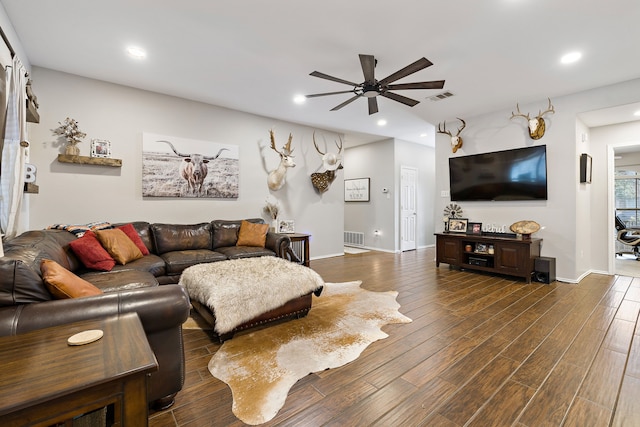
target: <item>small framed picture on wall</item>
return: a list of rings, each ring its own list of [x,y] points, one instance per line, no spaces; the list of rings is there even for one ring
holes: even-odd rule
[[[591,183],[592,179],[592,157],[586,153],[582,153],[580,157],[580,183]]]
[[[111,144],[109,140],[92,139],[91,144],[91,157],[106,158],[111,158]]]
[[[362,178],[358,179],[344,179],[344,200],[347,202],[368,202],[370,199],[370,178]]]

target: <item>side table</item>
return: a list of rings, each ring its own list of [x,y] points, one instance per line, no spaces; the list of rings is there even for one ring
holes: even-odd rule
[[[3,374],[0,380],[0,426],[47,426],[63,423],[69,424],[74,417],[114,404],[114,425],[125,426],[148,426],[147,393],[147,374],[157,369],[158,365],[154,354],[149,345],[137,314],[132,313],[120,316],[56,326],[19,335],[0,338],[0,368]],[[66,340],[75,333],[99,328],[105,333],[101,339],[85,345],[69,346]]]
[[[309,252],[309,240],[311,235],[307,234],[297,233],[292,233],[287,235],[291,238],[291,247],[293,251],[296,255],[301,261],[300,263],[308,267],[310,263]]]

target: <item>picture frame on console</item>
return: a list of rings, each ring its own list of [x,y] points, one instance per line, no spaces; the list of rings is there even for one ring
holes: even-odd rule
[[[448,223],[448,231],[451,233],[466,233],[467,231],[468,219],[464,218],[449,218]]]
[[[295,233],[295,224],[294,220],[280,220],[279,222],[278,231],[279,233],[283,233],[290,234]]]
[[[467,234],[476,235],[482,235],[482,223],[476,222],[469,222],[467,226]]]

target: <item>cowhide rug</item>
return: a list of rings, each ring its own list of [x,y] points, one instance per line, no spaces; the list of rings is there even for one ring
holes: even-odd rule
[[[361,281],[342,283],[326,283],[321,297],[313,297],[313,305],[307,317],[282,323],[250,333],[237,335],[223,344],[210,361],[208,367],[213,376],[229,384],[233,395],[232,412],[245,423],[255,425],[266,422],[275,417],[284,404],[289,390],[297,381],[310,373],[338,367],[357,359],[364,349],[375,341],[389,336],[380,328],[389,323],[408,323],[412,320],[398,312],[400,306],[396,301],[397,291],[373,292],[360,288]]]

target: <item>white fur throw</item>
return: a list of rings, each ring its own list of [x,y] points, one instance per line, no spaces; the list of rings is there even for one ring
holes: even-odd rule
[[[190,297],[209,307],[215,315],[216,319],[215,331],[219,334],[224,334],[259,315],[283,305],[288,301],[322,288],[325,282],[316,272],[309,268],[277,257],[265,256],[224,261],[195,265],[184,270],[179,283],[185,287]]]

